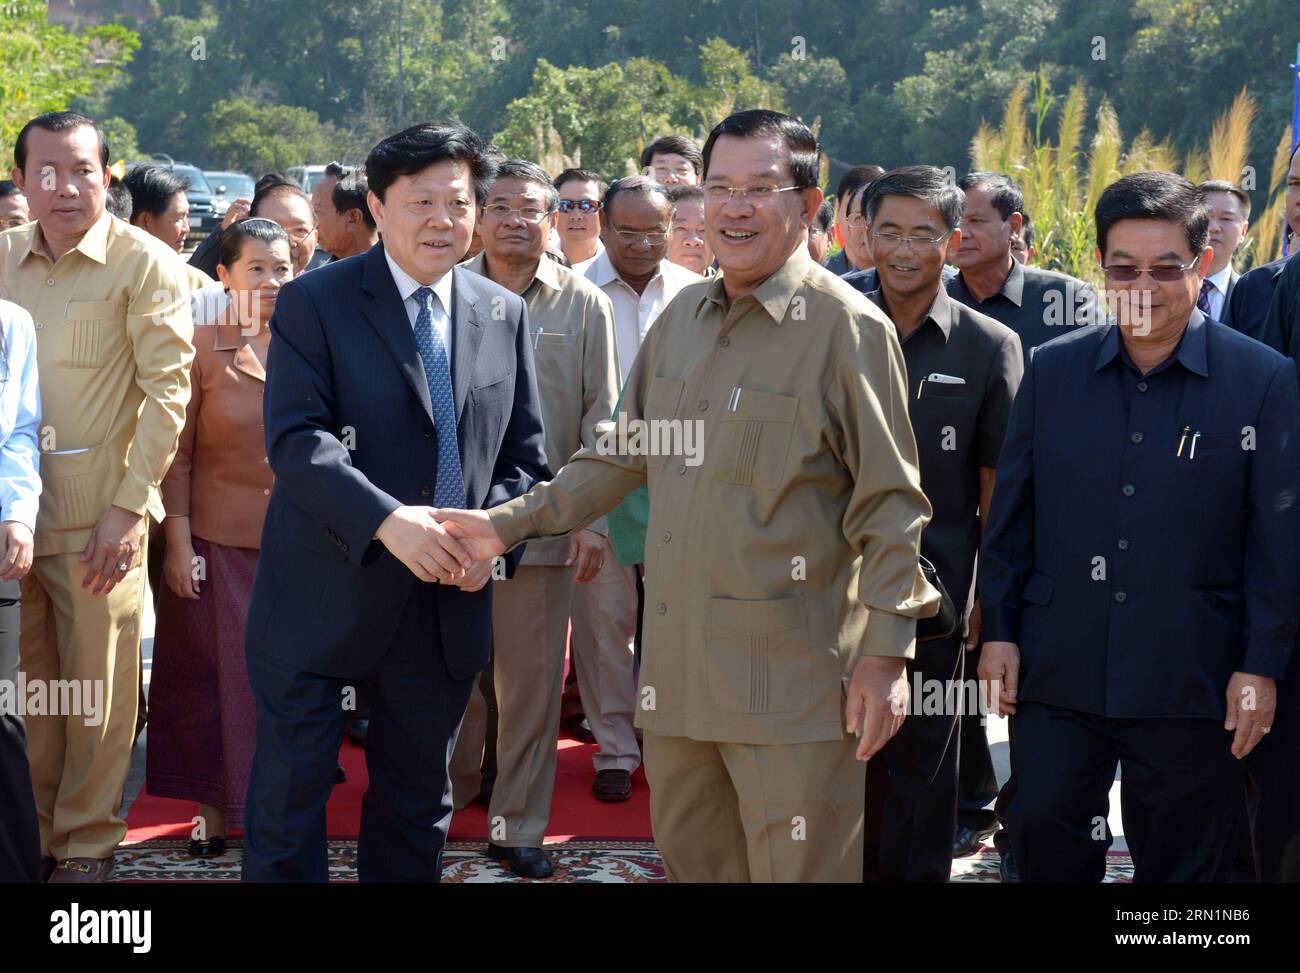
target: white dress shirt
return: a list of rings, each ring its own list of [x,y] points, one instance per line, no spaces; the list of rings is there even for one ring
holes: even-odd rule
[[[1208,295],[1210,310],[1209,317],[1216,321],[1222,321],[1222,313],[1224,306],[1227,287],[1232,270],[1231,263],[1217,273],[1206,278],[1213,286]]]
[[[8,301],[0,301],[0,330],[3,336],[4,352],[0,362],[0,521],[18,521],[34,531],[41,489],[38,440],[41,411],[39,393],[34,322],[28,311]]]
[[[605,251],[605,247],[598,238],[596,241],[597,249],[596,253],[592,257],[571,264],[571,268],[575,273],[586,276],[588,270],[591,266]]]
[[[441,339],[446,350],[448,363],[453,362],[453,342],[450,318],[450,309],[452,293],[452,273],[450,270],[430,286],[434,295],[432,303],[432,323],[435,334]],[[409,318],[410,326],[414,329],[420,307],[413,295],[423,285],[404,271],[385,249],[385,256],[392,276]]]
[[[602,251],[586,271],[586,276],[608,296],[613,306],[620,378],[625,383],[645,335],[655,320],[683,287],[706,279],[683,267],[662,259],[656,274],[647,284],[643,292],[639,294],[619,276],[614,268],[607,252]]]

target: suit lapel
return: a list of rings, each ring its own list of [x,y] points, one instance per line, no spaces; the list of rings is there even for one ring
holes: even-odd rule
[[[408,315],[386,261],[382,242],[368,252],[363,269],[362,282],[362,311],[364,316],[379,335],[429,418],[433,419],[432,407],[426,380]]]
[[[462,419],[474,366],[483,335],[483,323],[477,297],[466,283],[466,271],[457,266],[452,272],[452,306],[450,313],[453,338],[453,362],[452,373],[454,398],[458,429],[463,425]]]

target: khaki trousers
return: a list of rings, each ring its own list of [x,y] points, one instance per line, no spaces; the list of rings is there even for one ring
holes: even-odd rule
[[[512,580],[493,582],[493,674],[498,710],[496,749],[497,775],[488,807],[489,840],[504,847],[541,847],[549,819],[555,778],[569,604],[573,585],[573,567],[537,565],[521,565]],[[476,685],[452,760],[454,793],[478,792],[474,782],[483,750],[484,701]]]
[[[119,813],[123,789],[130,765],[138,700],[141,616],[145,584],[144,543],[133,568],[109,594],[96,597],[80,586],[87,569],[77,552],[36,557],[31,571],[22,580],[21,666],[29,685],[39,679],[48,690],[56,680],[76,680],[82,691],[81,712],[29,716],[27,723],[32,782],[38,817],[42,853],[60,860],[79,857],[101,859],[109,857],[127,832]],[[91,713],[97,699],[101,712]]]
[[[598,751],[592,756],[595,770],[617,769],[634,772],[641,763],[641,755],[633,724],[637,695],[637,680],[634,648],[637,612],[636,567],[618,565],[612,548],[606,539],[606,556],[601,570],[590,584],[574,585],[572,604],[573,647],[583,708],[590,728],[598,744]]]
[[[760,745],[696,741],[644,732],[644,752],[654,836],[671,882],[861,882],[865,767],[853,757],[858,739],[800,744]]]

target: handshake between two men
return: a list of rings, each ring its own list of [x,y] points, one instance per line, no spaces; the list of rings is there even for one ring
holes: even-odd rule
[[[394,510],[382,523],[376,533],[377,539],[421,581],[448,584],[470,592],[481,590],[492,576],[496,557],[506,550],[484,510],[437,509],[428,507],[403,506]],[[576,565],[574,580],[580,583],[591,582],[603,566],[606,547],[601,536],[584,528],[571,534],[567,566]]]

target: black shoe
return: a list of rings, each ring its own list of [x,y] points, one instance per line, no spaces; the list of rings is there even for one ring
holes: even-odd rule
[[[356,746],[364,746],[368,733],[369,723],[369,719],[350,719],[346,721],[345,729],[345,733],[348,739]]]
[[[226,841],[224,837],[217,836],[204,840],[191,839],[188,847],[189,855],[194,858],[207,858],[218,857],[224,854],[226,850]]]
[[[554,871],[546,852],[540,848],[525,847],[509,848],[489,843],[487,850],[488,857],[504,862],[513,873],[525,878],[537,879],[550,877]]]
[[[607,802],[620,802],[628,800],[631,794],[631,776],[628,771],[616,769],[606,769],[596,773],[592,785],[592,792],[596,799]]]
[[[956,830],[953,847],[952,858],[960,858],[967,857],[976,853],[983,847],[984,840],[993,835],[998,827],[994,824],[980,828],[972,828],[960,825]]]
[[[562,719],[561,724],[563,729],[573,738],[583,743],[594,744],[596,739],[584,714],[578,713]]]
[[[1005,884],[1013,884],[1021,882],[1007,831],[1003,828],[994,838],[994,844],[999,854],[999,869],[1000,881]]]
[[[51,856],[42,856],[41,861],[40,883],[47,883],[49,879],[57,867],[58,861]]]
[[[334,783],[339,784],[345,782],[347,779],[347,774],[341,763],[336,763],[336,767],[334,775]]]

